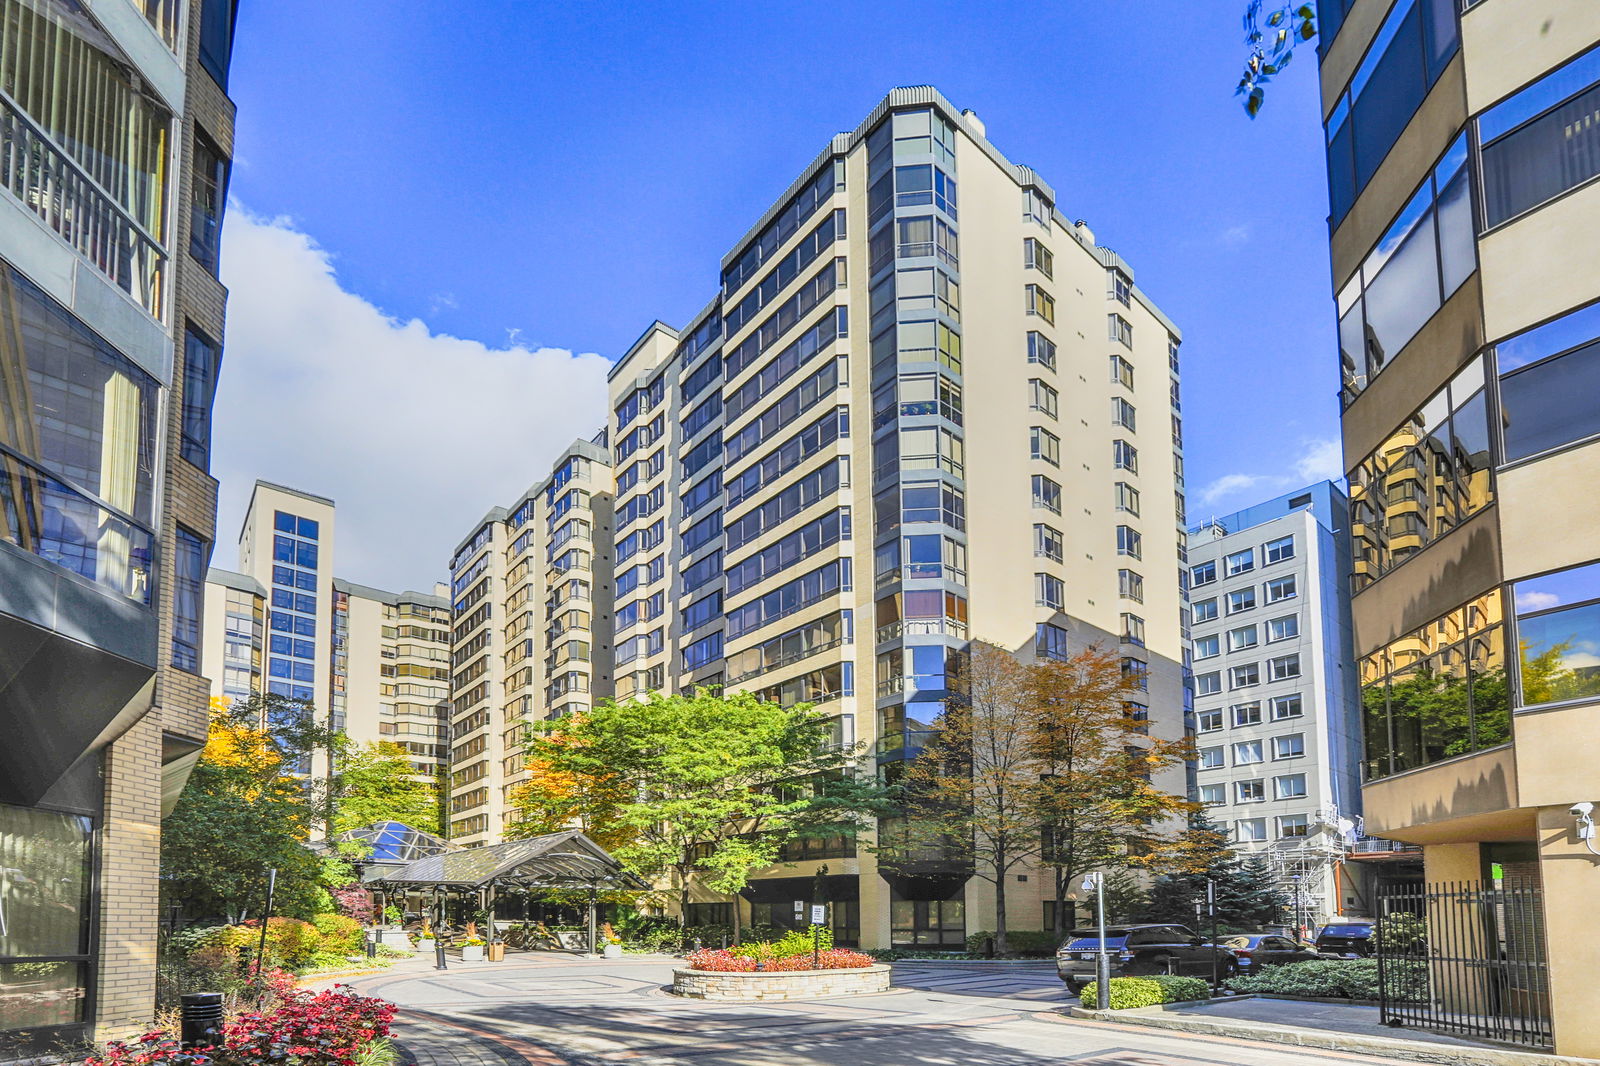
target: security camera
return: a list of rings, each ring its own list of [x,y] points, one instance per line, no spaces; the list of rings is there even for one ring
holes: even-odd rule
[[[1595,803],[1584,801],[1574,804],[1569,808],[1569,812],[1573,817],[1581,819],[1589,817],[1595,809]]]

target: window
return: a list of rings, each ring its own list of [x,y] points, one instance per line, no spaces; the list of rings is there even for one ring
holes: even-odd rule
[[[1217,565],[1214,560],[1194,565],[1190,570],[1192,586],[1197,587],[1217,581]]]
[[[1133,365],[1121,356],[1113,353],[1110,357],[1110,379],[1113,384],[1120,384],[1130,389],[1134,387],[1133,375],[1134,371]]]
[[[1295,547],[1293,534],[1269,541],[1264,545],[1263,552],[1264,565],[1269,565],[1294,558],[1295,554]]]
[[[1197,624],[1215,620],[1218,616],[1218,601],[1214,598],[1194,602],[1192,606],[1192,614],[1193,622]]]
[[[1600,134],[1589,119],[1600,107],[1600,56],[1591,49],[1483,113],[1478,120],[1487,221],[1489,228],[1542,204],[1600,174]]]
[[[1194,642],[1194,658],[1198,660],[1214,657],[1220,654],[1220,638],[1215,635],[1196,638]]]
[[[1113,459],[1115,468],[1137,474],[1138,470],[1138,458],[1137,449],[1125,440],[1118,439],[1113,441]]]
[[[1291,615],[1269,620],[1267,624],[1267,638],[1269,643],[1296,638],[1299,633],[1297,615]]]
[[[1309,836],[1309,816],[1305,814],[1297,814],[1277,817],[1278,835],[1283,838],[1303,838]]]
[[[1600,386],[1600,304],[1593,304],[1495,346],[1503,421],[1502,438],[1505,462],[1513,462],[1600,434],[1600,410],[1590,401]]]
[[[1222,689],[1221,676],[1219,672],[1210,672],[1210,673],[1195,675],[1195,689],[1197,695],[1208,695],[1220,693]]]
[[[1256,725],[1262,723],[1262,709],[1261,704],[1259,700],[1235,705],[1231,708],[1234,727],[1242,727]]]
[[[201,469],[208,471],[211,440],[211,421],[221,350],[192,327],[187,328],[185,337],[181,451],[182,458]]]
[[[1026,288],[1026,310],[1028,315],[1037,316],[1043,319],[1046,323],[1054,324],[1055,318],[1055,303],[1051,295],[1040,286],[1030,283]]]
[[[1053,274],[1053,256],[1049,249],[1036,238],[1029,237],[1024,239],[1024,269],[1036,269],[1047,278],[1051,278]]]
[[[1134,406],[1122,397],[1113,397],[1111,402],[1112,410],[1112,425],[1126,428],[1132,431],[1136,431],[1136,414]]]
[[[1127,306],[1131,306],[1131,295],[1132,281],[1120,270],[1114,267],[1108,268],[1107,275],[1108,286],[1107,291],[1107,297]]]
[[[1033,506],[1037,508],[1041,507],[1057,514],[1061,514],[1061,486],[1049,478],[1042,475],[1032,475],[1032,494]]]
[[[1242,780],[1234,782],[1235,790],[1235,802],[1241,804],[1265,801],[1265,782],[1258,780]]]
[[[1303,734],[1293,734],[1272,738],[1273,759],[1286,759],[1302,757],[1305,753]]]
[[[222,89],[227,90],[234,30],[233,24],[234,0],[200,0],[200,63]]]
[[[1057,562],[1062,562],[1064,542],[1061,532],[1046,524],[1034,524],[1034,553],[1036,557],[1042,557]]]
[[[690,631],[722,617],[722,592],[714,592],[708,596],[690,604],[683,612],[682,624],[685,631]]]
[[[1258,632],[1256,626],[1251,625],[1230,630],[1228,634],[1228,649],[1231,653],[1258,646]]]
[[[1247,741],[1237,742],[1232,745],[1233,753],[1233,760],[1235,765],[1249,765],[1264,762],[1263,749],[1263,743],[1260,739]]]
[[[1301,674],[1300,655],[1297,653],[1268,660],[1268,680],[1277,681],[1298,678]]]
[[[1226,612],[1231,615],[1254,609],[1256,605],[1256,591],[1252,586],[1226,593]]]
[[[1274,779],[1274,798],[1281,800],[1288,799],[1304,798],[1307,794],[1306,774],[1295,774],[1279,776]]]
[[[197,133],[194,140],[190,249],[192,257],[213,274],[217,274],[220,236],[228,179],[228,161],[210,141]]]
[[[1143,580],[1141,574],[1125,569],[1120,569],[1118,573],[1119,585],[1119,594],[1123,598],[1143,603]]]
[[[1225,764],[1223,747],[1219,746],[1207,747],[1199,749],[1198,756],[1199,768],[1204,769],[1222,768]]]
[[[1028,363],[1040,365],[1052,370],[1056,370],[1056,346],[1053,341],[1036,331],[1029,331],[1027,335],[1028,351]]]
[[[1030,455],[1032,459],[1044,461],[1056,466],[1060,466],[1060,438],[1042,427],[1030,427]]]
[[[1051,201],[1035,188],[1030,187],[1023,190],[1023,217],[1025,221],[1032,221],[1048,229],[1050,227],[1053,208]]]
[[[1064,582],[1059,578],[1049,574],[1035,573],[1036,605],[1060,609],[1064,606]]]
[[[1037,378],[1029,380],[1029,393],[1031,409],[1038,411],[1053,419],[1058,417],[1058,394],[1056,390],[1045,382]]]
[[[1036,628],[1035,651],[1036,657],[1060,660],[1065,660],[1068,656],[1067,633],[1065,629],[1051,623],[1037,623]]]
[[[1302,697],[1299,693],[1290,695],[1275,697],[1270,700],[1272,720],[1280,720],[1300,717],[1303,713]]]
[[[1593,651],[1600,642],[1600,563],[1592,563],[1517,582],[1512,589],[1521,646],[1521,706],[1534,706],[1591,696],[1600,691],[1600,672],[1593,663]]]
[[[1108,336],[1111,341],[1119,342],[1128,347],[1132,347],[1133,336],[1131,324],[1119,314],[1111,313],[1108,317]]]
[[[1125,482],[1116,482],[1115,489],[1116,510],[1138,516],[1140,512],[1139,506],[1139,493],[1137,489]]]
[[[1225,572],[1227,576],[1234,576],[1254,570],[1254,549],[1247,549],[1242,551],[1229,554],[1224,559]]]
[[[1226,801],[1225,784],[1219,783],[1215,784],[1205,784],[1199,786],[1199,802],[1205,806],[1222,806]]]
[[[1142,557],[1142,536],[1137,530],[1125,525],[1118,525],[1117,530],[1117,554],[1137,559]]]
[[[1141,646],[1145,646],[1145,623],[1143,618],[1135,614],[1125,612],[1121,613],[1121,638],[1123,642]]]
[[[176,527],[176,547],[173,568],[173,626],[171,662],[173,666],[191,673],[199,673],[205,575],[207,567],[208,543],[181,525]]]
[[[1254,686],[1260,684],[1260,671],[1258,662],[1232,667],[1229,672],[1229,689],[1237,689]]]
[[[1265,585],[1266,601],[1270,603],[1297,597],[1297,577],[1292,575],[1286,577],[1276,578],[1268,580]]]
[[[1223,729],[1223,712],[1219,709],[1199,712],[1197,716],[1197,725],[1198,731],[1203,733],[1216,732]]]
[[[1235,822],[1235,827],[1237,838],[1240,842],[1260,842],[1266,840],[1266,826],[1265,819],[1243,819]]]

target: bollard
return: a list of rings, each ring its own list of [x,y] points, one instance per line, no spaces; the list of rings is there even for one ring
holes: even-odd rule
[[[435,953],[436,957],[435,968],[439,970],[447,970],[447,965],[444,945],[442,941],[437,941],[435,947]]]
[[[216,1036],[223,1023],[223,997],[221,992],[184,993],[181,997],[181,1040],[184,1047],[209,1046],[216,1044]]]
[[[373,939],[366,939],[365,944],[366,955],[370,959],[375,959],[377,954],[377,942]]]

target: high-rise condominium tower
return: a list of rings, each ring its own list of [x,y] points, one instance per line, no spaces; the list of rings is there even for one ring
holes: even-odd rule
[[[957,111],[931,87],[895,89],[854,132],[837,135],[723,259],[716,295],[681,331],[655,322],[614,366],[603,450],[580,444],[544,486],[509,511],[490,512],[456,554],[454,707],[456,828],[494,837],[497,794],[521,763],[509,741],[525,719],[550,717],[595,696],[720,685],[786,704],[813,702],[832,716],[841,743],[863,745],[869,765],[914,756],[949,692],[952,658],[974,637],[1029,654],[1060,655],[1093,642],[1120,648],[1127,670],[1144,678],[1150,733],[1170,739],[1184,735],[1184,662],[1180,620],[1184,542],[1177,330],[1134,283],[1132,267],[1057,210],[1054,189],[991,145],[977,116]],[[954,870],[918,878],[880,871],[873,854],[842,841],[794,852],[739,900],[745,922],[788,924],[822,864],[839,939],[867,944],[955,944],[992,922],[991,888]],[[1047,874],[1010,892],[1013,928],[1046,923]],[[727,897],[698,893],[691,921],[729,919]],[[1180,769],[1158,784],[1184,792]],[[565,471],[577,459],[587,482]]]
[[[226,95],[234,5],[230,0],[0,0],[0,104],[6,130],[0,217],[0,715],[6,734],[0,749],[0,1058],[42,1051],[84,1035],[123,1033],[148,1022],[153,1010],[161,819],[206,736],[208,682],[200,674],[201,589],[213,536],[216,484],[208,474],[211,402],[220,358],[225,292],[215,275],[233,129],[233,105]]]
[[[1359,825],[1360,720],[1345,586],[1351,565],[1346,496],[1335,485],[1325,481],[1207,522],[1190,530],[1191,609],[1198,758],[1196,796],[1240,851],[1265,856],[1304,924],[1320,925],[1350,908],[1365,914],[1356,874],[1343,866]]]
[[[1350,479],[1355,564],[1352,611],[1365,712],[1365,814],[1369,832],[1422,845],[1430,914],[1468,916],[1471,936],[1447,941],[1444,923],[1429,933],[1430,950],[1484,962],[1448,970],[1454,991],[1440,987],[1438,1010],[1455,1018],[1472,1009],[1490,1018],[1479,1029],[1574,1055],[1600,1055],[1600,994],[1592,978],[1600,957],[1593,933],[1600,864],[1580,803],[1600,802],[1600,494],[1600,409],[1594,386],[1600,369],[1600,276],[1593,249],[1600,230],[1600,7],[1566,0],[1344,0],[1322,6],[1321,72],[1331,188],[1331,255],[1342,351],[1344,452]],[[1495,908],[1448,894],[1446,884],[1466,882],[1509,893]]]

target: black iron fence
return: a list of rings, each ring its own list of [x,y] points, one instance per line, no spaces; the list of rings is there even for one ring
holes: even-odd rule
[[[1540,1049],[1553,1048],[1541,891],[1535,882],[1506,881],[1488,885],[1471,882],[1390,885],[1379,888],[1374,954],[1377,959],[1382,1018],[1385,1023]]]

